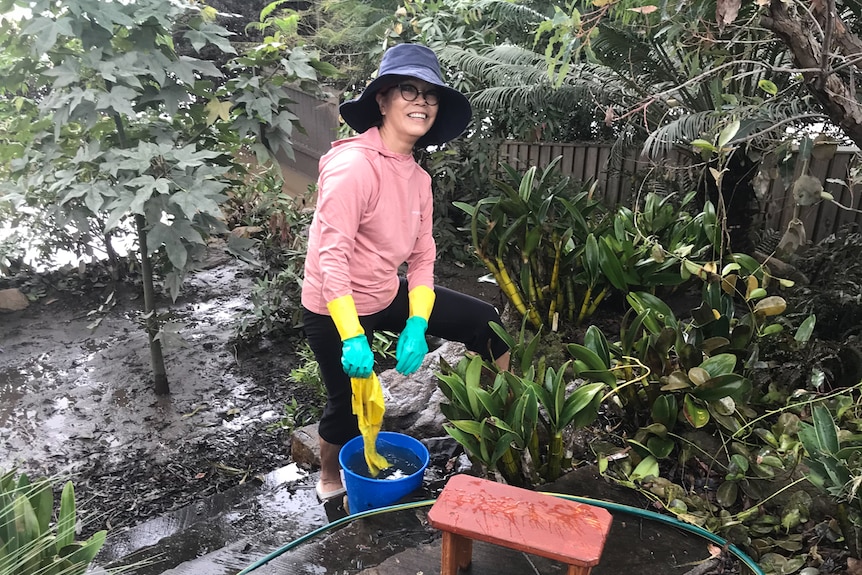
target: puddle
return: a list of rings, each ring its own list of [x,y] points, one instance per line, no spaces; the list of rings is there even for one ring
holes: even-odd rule
[[[254,561],[253,556],[243,553],[242,549],[250,547],[248,541],[263,545],[280,545],[286,538],[310,531],[326,523],[326,517],[311,487],[302,484],[309,474],[291,463],[265,475],[260,483],[241,485],[164,516],[153,519],[122,532],[111,534],[96,561],[100,565],[115,567],[141,562],[147,563],[134,571],[139,575],[156,575],[179,565],[188,573],[234,573]]]

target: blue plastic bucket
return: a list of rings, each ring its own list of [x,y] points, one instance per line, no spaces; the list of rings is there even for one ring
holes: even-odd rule
[[[421,442],[404,434],[383,431],[378,434],[376,445],[378,452],[389,460],[392,454],[402,457],[406,456],[418,465],[418,470],[407,476],[394,479],[375,479],[366,476],[367,468],[364,459],[364,444],[362,436],[357,436],[343,445],[339,453],[339,461],[344,473],[344,482],[347,492],[349,512],[353,514],[394,504],[407,495],[421,487],[425,470],[429,463],[429,452]]]

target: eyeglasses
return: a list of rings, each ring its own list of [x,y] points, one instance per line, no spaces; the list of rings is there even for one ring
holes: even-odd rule
[[[435,106],[439,104],[440,96],[440,92],[434,89],[422,91],[412,84],[407,83],[397,84],[402,98],[406,101],[410,102],[415,101],[420,94],[422,95],[426,104],[430,106]]]

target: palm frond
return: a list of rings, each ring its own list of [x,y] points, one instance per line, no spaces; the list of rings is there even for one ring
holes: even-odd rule
[[[723,117],[714,110],[686,113],[677,118],[672,120],[652,131],[644,142],[643,153],[650,158],[655,158],[664,155],[677,146],[687,144],[696,138],[703,138],[707,134],[713,132]]]
[[[522,27],[528,28],[545,19],[545,15],[522,2],[512,2],[505,0],[481,0],[470,3],[476,8],[482,11],[486,11],[492,18]]]
[[[754,105],[738,106],[734,109],[735,116],[740,122],[740,128],[734,140],[738,142],[754,139],[755,147],[763,147],[766,140],[783,140],[788,130],[792,128],[798,129],[806,125],[826,120],[825,114],[814,112],[803,99],[789,98]],[[727,114],[719,110],[706,110],[698,112],[689,112],[653,130],[644,142],[643,153],[650,157],[658,157],[681,145],[686,146],[693,140],[699,138],[711,140],[728,121]]]

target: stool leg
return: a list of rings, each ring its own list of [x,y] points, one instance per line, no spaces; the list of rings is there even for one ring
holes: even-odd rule
[[[589,575],[591,571],[591,567],[580,566],[574,565],[568,565],[567,575]]]
[[[457,575],[459,569],[464,570],[468,569],[472,560],[472,540],[468,538],[449,532],[443,532],[442,545],[442,554],[441,575]]]

